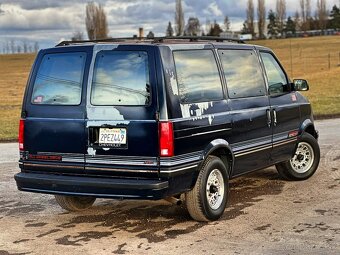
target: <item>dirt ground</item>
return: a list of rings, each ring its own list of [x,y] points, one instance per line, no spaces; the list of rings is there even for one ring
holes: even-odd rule
[[[0,144],[0,255],[7,254],[158,254],[325,254],[340,254],[340,119],[317,121],[317,127],[320,132],[320,141],[322,157],[318,171],[311,179],[301,182],[287,182],[280,179],[273,167],[236,179],[232,181],[229,205],[220,221],[205,224],[192,221],[184,207],[172,205],[165,201],[122,201],[98,199],[93,208],[83,213],[67,213],[56,205],[53,196],[21,192],[17,191],[13,175],[19,171],[17,160],[17,144]]]

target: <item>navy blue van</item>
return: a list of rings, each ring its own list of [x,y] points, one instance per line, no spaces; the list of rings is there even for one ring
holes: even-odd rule
[[[38,54],[29,77],[23,102],[19,134],[20,159],[19,163],[21,172],[15,175],[18,189],[23,191],[53,194],[61,207],[72,212],[91,207],[96,198],[161,199],[177,202],[183,199],[192,218],[199,221],[217,220],[223,214],[228,199],[229,179],[273,165],[284,179],[303,180],[313,175],[319,165],[320,153],[310,103],[298,91],[309,90],[307,81],[301,79],[291,82],[281,64],[270,49],[258,46],[226,41],[221,38],[183,38],[159,38],[148,40],[111,40],[79,42],[63,42],[53,48],[42,50]]]

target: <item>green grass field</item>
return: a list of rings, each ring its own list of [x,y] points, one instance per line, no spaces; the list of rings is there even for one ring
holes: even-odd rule
[[[310,85],[310,91],[304,93],[310,100],[313,106],[314,112],[318,117],[340,116],[340,36],[328,36],[326,37],[316,37],[291,39],[275,40],[253,41],[249,43],[266,46],[273,49],[284,66],[291,78],[304,78],[308,80]],[[35,54],[18,54],[16,55],[0,55],[0,89],[1,93],[0,108],[0,141],[14,141],[17,137],[18,123],[20,116],[20,112],[23,94],[30,69],[35,57]]]

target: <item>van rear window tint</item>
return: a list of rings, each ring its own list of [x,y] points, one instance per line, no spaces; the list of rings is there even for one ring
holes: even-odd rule
[[[213,51],[209,50],[189,50],[185,51],[174,51],[174,55],[179,93],[180,99],[182,103],[189,103],[209,101],[213,101],[223,99],[223,93],[219,73]]]
[[[35,79],[31,101],[32,104],[63,105],[78,105],[81,101],[81,93],[83,74],[86,56],[86,53],[78,53],[64,53],[46,54],[43,58],[39,67],[37,75]]]
[[[140,51],[104,51],[97,54],[94,70],[91,93],[91,103],[94,105],[114,105],[139,106],[148,105],[150,101],[150,94],[149,71],[148,56],[146,52]]]

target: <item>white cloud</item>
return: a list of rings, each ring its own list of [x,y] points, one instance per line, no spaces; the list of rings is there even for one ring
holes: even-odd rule
[[[213,15],[214,16],[219,17],[223,15],[223,14],[216,2],[212,2],[207,8],[208,9],[204,11],[204,13]]]

